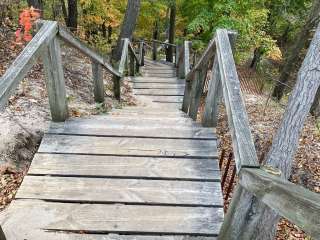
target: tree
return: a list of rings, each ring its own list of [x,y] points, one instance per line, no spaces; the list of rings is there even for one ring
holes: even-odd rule
[[[41,0],[27,0],[29,7],[31,7],[41,10],[43,10],[43,1]]]
[[[65,2],[64,0],[60,0],[61,4],[62,11],[67,27],[69,27],[71,31],[76,31],[78,26],[78,11],[77,0],[68,0],[68,8],[66,7]]]
[[[289,80],[290,75],[293,71],[295,67],[301,51],[306,45],[308,41],[310,33],[314,28],[319,20],[320,6],[320,0],[314,0],[313,4],[312,9],[306,22],[302,27],[299,34],[296,38],[296,40],[290,50],[288,51],[286,59],[280,75],[279,80],[276,84],[273,91],[272,96],[279,100],[283,97],[285,86]]]
[[[265,164],[274,168],[278,168],[281,172],[281,177],[287,179],[290,177],[293,158],[299,142],[299,136],[303,128],[304,122],[309,112],[317,91],[320,85],[320,24],[319,24],[306,56],[297,77],[297,82],[293,91],[289,99],[289,102],[282,121],[273,141],[271,148],[267,156]],[[230,225],[233,231],[229,231],[228,236],[224,239],[245,239],[252,240],[256,239],[263,240],[273,240],[275,236],[277,224],[280,218],[277,213],[266,206],[250,193],[245,190],[238,188],[235,194],[239,196],[240,201],[232,205],[226,217],[233,221]]]
[[[320,117],[320,87],[317,92],[316,96],[311,108],[311,114],[316,117]]]
[[[176,13],[176,4],[174,0],[170,5],[170,12],[169,29],[169,42],[170,44],[174,44],[175,36],[175,31]],[[173,62],[173,46],[168,46],[167,48],[166,61],[171,62]]]
[[[122,44],[122,40],[123,38],[127,38],[132,39],[132,37],[135,27],[139,13],[140,7],[140,0],[128,0],[125,16],[121,27],[121,31],[117,41],[117,45],[112,54],[112,57],[114,61],[119,61],[121,58]]]

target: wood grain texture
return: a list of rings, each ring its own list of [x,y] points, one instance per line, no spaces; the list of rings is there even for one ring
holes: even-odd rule
[[[153,206],[125,205],[115,204],[110,205],[106,204],[86,204],[45,202],[38,200],[16,200],[10,207],[6,213],[5,220],[3,226],[5,232],[16,231],[20,233],[27,233],[35,229],[51,230],[95,232],[110,233],[139,233],[150,234],[154,233],[171,234],[180,234],[209,235],[216,236],[223,220],[223,208],[195,207]]]
[[[29,170],[28,174],[51,175],[80,176],[113,177],[157,179],[197,180],[210,181],[220,181],[219,167],[215,158],[209,159],[172,158],[137,157],[111,156],[82,155],[54,154],[36,154]]]
[[[174,84],[170,83],[148,83],[145,82],[141,83],[133,83],[133,88],[136,89],[184,89],[185,85],[184,83],[179,84],[177,83]]]
[[[184,96],[147,96],[147,98],[153,102],[175,103],[181,103],[182,105],[183,97]]]
[[[209,83],[209,86],[204,109],[202,119],[202,125],[206,127],[215,127],[217,126],[218,116],[218,106],[220,99],[222,96],[222,89],[220,76],[219,67],[217,56],[216,55],[214,62],[211,75],[211,79]]]
[[[104,102],[104,96],[105,92],[104,89],[103,74],[102,69],[102,65],[92,59],[92,71],[94,90],[94,97],[95,101],[100,103]]]
[[[121,75],[123,75],[126,67],[126,62],[129,62],[128,55],[128,51],[129,39],[126,38],[122,40],[123,42],[122,46],[121,61],[120,59],[118,70]]]
[[[145,95],[162,96],[183,96],[184,94],[184,89],[180,89],[182,88],[178,89],[134,89],[134,94],[139,95]]]
[[[223,207],[222,196],[219,182],[198,182],[186,181],[164,180],[125,179],[96,178],[76,177],[62,177],[40,176],[26,176],[23,181],[16,196],[17,199],[21,198],[26,199],[38,199],[52,201],[67,201],[103,203],[124,203],[147,204],[165,205],[169,204],[176,205],[185,205],[216,206]]]
[[[179,157],[217,157],[216,141],[208,140],[180,139],[170,139],[138,138],[107,137],[77,136],[46,134],[43,139],[38,151],[44,153],[74,153],[97,154],[140,156],[155,156],[170,157],[174,156]]]
[[[260,200],[280,215],[292,222],[316,239],[320,236],[320,194],[312,192],[300,186],[294,184],[277,176],[260,169],[242,169],[240,173],[240,184],[248,191],[252,193]]]
[[[20,82],[31,68],[37,59],[41,54],[43,49],[47,46],[56,35],[58,30],[56,22],[44,21],[44,23],[39,31],[22,51],[0,79],[0,109],[3,109],[7,103],[8,100]]]
[[[106,61],[103,57],[87,46],[82,42],[73,36],[67,29],[62,26],[59,26],[59,37],[65,42],[77,49],[85,55],[98,62],[109,72],[116,76],[121,77],[121,74],[116,70],[108,63]]]
[[[185,81],[182,79],[178,79],[175,77],[170,78],[156,77],[136,77],[132,78],[128,78],[128,79],[130,82],[139,83],[155,83],[153,84],[160,83],[177,84],[184,84]]]
[[[16,240],[24,239],[41,240],[45,239],[48,240],[216,240],[216,237],[206,237],[200,236],[202,237],[184,235],[182,236],[171,236],[173,235],[165,236],[160,236],[152,235],[148,236],[140,235],[126,235],[120,234],[122,235],[114,234],[85,234],[67,233],[52,231],[38,230],[34,230],[26,233],[17,233],[15,230],[7,233],[9,239]]]
[[[68,116],[68,112],[66,90],[64,76],[61,55],[60,44],[58,39],[54,38],[43,51],[42,58],[44,64],[44,68],[46,75],[46,89],[47,87],[49,101],[52,120],[55,122],[61,122],[66,120]]]
[[[233,149],[234,149],[237,172],[239,172],[242,166],[258,167],[259,165],[258,160],[250,130],[248,118],[246,112],[244,103],[240,88],[240,84],[237,73],[235,63],[233,58],[231,46],[229,42],[228,33],[226,30],[218,29],[216,35],[217,54],[219,63],[220,74],[223,88],[223,94],[227,112],[229,125],[232,135]]]

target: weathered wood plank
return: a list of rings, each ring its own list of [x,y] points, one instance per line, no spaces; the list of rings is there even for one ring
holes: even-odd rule
[[[116,76],[121,77],[121,74],[116,70],[108,63],[106,61],[102,56],[98,54],[93,50],[88,47],[83,43],[72,35],[67,29],[61,26],[59,26],[59,37],[65,42],[69,44],[73,47],[77,49],[84,54],[92,59],[96,59],[94,60],[98,62],[107,69],[106,70]]]
[[[104,102],[104,96],[105,92],[104,89],[103,74],[102,69],[102,65],[92,59],[92,71],[94,86],[94,95],[95,101],[100,103]]]
[[[278,176],[259,169],[242,169],[240,172],[240,184],[247,190],[255,195],[259,199],[279,214],[300,227],[306,232],[316,239],[320,236],[320,194],[315,193],[281,178]]]
[[[176,121],[167,121],[167,125],[165,125],[161,122],[147,121],[149,119],[144,119],[139,122],[139,120],[134,121],[128,116],[121,117],[123,121],[121,122],[120,116],[118,116],[112,121],[102,118],[99,120],[86,120],[84,119],[68,121],[60,124],[56,123],[52,123],[47,133],[58,134],[81,135],[106,136],[139,137],[166,138],[174,138],[197,139],[216,139],[216,135],[212,129],[207,129],[195,126],[189,127],[185,126],[181,120],[181,126],[174,127]],[[167,118],[171,120],[175,118]],[[190,121],[187,117],[186,120]]]
[[[9,208],[6,214],[7,216],[2,227],[7,231],[27,232],[37,229],[50,230],[79,231],[99,233],[139,233],[150,234],[154,233],[171,234],[180,234],[209,235],[216,236],[223,220],[223,208],[193,207],[155,206],[123,205],[115,204],[111,205],[107,204],[85,204],[44,202],[39,200],[16,200]]]
[[[49,154],[36,154],[30,167],[28,174],[51,175],[57,175],[78,176],[82,175],[86,176],[107,177],[143,178],[148,179],[166,179],[189,180],[219,181],[220,177],[218,164],[216,158],[208,159],[171,158],[136,157],[106,156],[87,155]]]
[[[136,77],[132,78],[128,78],[128,79],[130,82],[139,83],[167,83],[172,84],[170,83],[177,84],[183,84],[186,82],[182,79],[178,79],[175,77],[170,78],[152,77]]]
[[[216,206],[223,206],[220,182],[179,181],[171,180],[159,180],[127,179],[97,178],[75,177],[62,177],[40,176],[26,176],[16,195],[16,199],[37,199],[53,201],[71,201],[92,203],[124,203],[147,204],[165,205],[169,204],[176,205],[189,205],[213,207]]]
[[[168,78],[172,78],[176,77],[176,74],[174,73],[165,73],[157,72],[159,73],[150,72],[146,72],[148,73],[144,73],[143,76],[146,77],[153,77]]]
[[[130,39],[126,38],[121,41],[123,41],[122,48],[121,60],[120,61],[118,70],[121,74],[122,75],[124,74],[126,62],[130,61],[128,59],[128,50],[129,40]]]
[[[215,57],[211,75],[211,79],[209,83],[209,87],[207,96],[205,104],[205,107],[202,118],[202,122],[203,126],[208,127],[215,127],[217,126],[218,110],[218,106],[220,99],[222,96],[222,89],[220,75],[218,61],[217,57]]]
[[[52,120],[56,122],[60,122],[66,120],[68,116],[68,112],[65,83],[63,70],[59,40],[56,38],[54,38],[43,51],[42,58],[44,64],[44,68],[46,75],[46,86],[48,94],[49,101]]]
[[[122,235],[114,234],[84,234],[68,233],[40,230],[35,230],[24,233],[14,231],[7,233],[9,239],[14,239],[18,240],[21,239],[44,240],[42,239],[51,240],[216,240],[216,237],[206,237],[200,236],[202,237],[183,235],[185,236],[159,236],[153,235],[149,236],[139,235],[126,235],[120,234]]]
[[[223,89],[223,94],[227,112],[229,125],[232,135],[232,139],[235,156],[237,171],[239,171],[243,166],[257,167],[259,166],[256,153],[251,134],[247,115],[245,109],[245,105],[241,94],[239,81],[230,43],[227,30],[218,29],[216,36],[217,53],[219,64],[220,73]]]
[[[57,31],[57,22],[45,21],[41,28],[38,32],[23,50],[3,75],[0,80],[0,109],[3,109],[7,103],[8,100],[20,82],[31,68],[37,59],[41,54],[45,46],[47,46],[56,35]]]
[[[50,135],[46,134],[43,139],[38,151],[44,153],[76,153],[95,154],[118,155],[143,156],[155,156],[170,157],[174,156],[179,157],[217,157],[216,141],[212,140],[175,139],[164,139],[142,138],[103,137],[82,136]]]
[[[184,94],[184,89],[134,89],[134,93],[137,95],[145,95],[162,96],[183,96]]]
[[[167,83],[145,83],[147,82],[141,83],[135,83],[134,81],[133,86],[133,88],[136,89],[184,89],[185,85],[184,83],[179,83],[181,84],[175,83],[177,84]]]
[[[202,95],[205,82],[207,74],[207,68],[205,65],[203,68],[196,70],[195,74],[195,78],[192,83],[192,90],[190,94],[190,99],[189,116],[194,120],[196,120],[200,103],[200,100]]]
[[[160,102],[177,103],[181,103],[182,105],[183,97],[184,96],[148,96],[148,99],[152,100],[154,102]]]

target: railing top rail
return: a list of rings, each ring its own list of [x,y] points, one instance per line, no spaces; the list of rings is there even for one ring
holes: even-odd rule
[[[0,79],[0,109],[3,109],[12,93],[27,73],[32,67],[36,60],[40,55],[43,48],[48,45],[51,40],[55,37],[58,31],[58,26],[57,22],[48,21],[44,21],[39,31],[22,51]]]
[[[153,42],[169,46],[176,47],[178,46],[175,44],[170,43],[165,41],[155,40],[157,39],[152,39],[150,40],[142,40],[145,42],[152,43]]]
[[[93,59],[97,62],[101,64],[104,68],[112,74],[116,76],[120,77],[122,76],[120,72],[114,69],[110,64],[105,61],[104,57],[97,53],[93,50],[87,46],[78,39],[71,34],[67,29],[61,26],[59,26],[59,37],[64,41],[69,44],[73,47],[77,49],[84,54],[89,57]]]

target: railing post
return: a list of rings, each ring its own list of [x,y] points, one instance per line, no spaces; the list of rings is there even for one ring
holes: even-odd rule
[[[92,59],[92,72],[94,87],[94,97],[95,101],[100,103],[104,102],[104,92],[105,94],[104,87],[103,76],[102,65]]]
[[[177,44],[176,46],[175,51],[175,65],[178,69],[179,59],[179,54],[180,48]]]
[[[198,119],[197,118],[198,109],[200,104],[200,101],[202,94],[207,73],[207,68],[208,67],[204,66],[199,69],[196,70],[195,74],[195,78],[193,82],[192,83],[192,89],[190,95],[191,100],[190,98],[189,116],[194,120]]]
[[[213,66],[212,70],[211,79],[209,82],[209,87],[205,105],[204,112],[202,118],[202,125],[206,127],[216,127],[217,125],[218,110],[218,106],[220,99],[222,95],[222,88],[220,76],[218,60],[217,57],[215,57]]]
[[[6,240],[6,238],[1,226],[0,227],[0,240]]]
[[[42,59],[44,63],[44,69],[46,73],[46,85],[48,93],[50,108],[51,112],[52,120],[58,122],[65,121],[68,116],[68,112],[66,94],[65,83],[64,79],[62,63],[61,58],[60,45],[58,39],[54,38],[45,49],[42,55]]]
[[[121,91],[121,77],[114,75],[113,78],[113,85],[114,97],[118,100],[120,101],[121,99],[121,95],[120,97]]]
[[[132,51],[134,50],[132,48],[130,52],[129,50],[129,76],[134,76],[135,74],[135,59],[134,55]]]
[[[184,46],[184,53],[182,57],[183,57],[183,65],[179,71],[183,71],[183,78],[186,78],[184,95],[182,109],[186,114],[188,112],[190,103],[190,96],[192,84],[192,79],[190,78],[194,78],[194,75],[189,77],[187,80],[187,76],[190,70],[189,53],[190,42],[189,41],[185,41]]]
[[[144,66],[144,60],[145,52],[144,45],[144,41],[143,41],[141,42],[140,43],[140,53],[139,51],[140,59],[140,66]]]
[[[153,39],[152,45],[153,43],[152,48],[152,58],[155,62],[157,59],[157,44]]]

